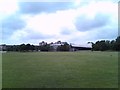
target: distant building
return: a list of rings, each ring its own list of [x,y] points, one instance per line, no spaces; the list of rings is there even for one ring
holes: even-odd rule
[[[7,45],[4,44],[0,45],[0,51],[6,51],[6,46]]]
[[[57,51],[58,46],[64,45],[66,43],[64,42],[58,41],[54,43],[50,43],[50,47],[51,45],[53,47],[53,51]]]
[[[56,44],[54,43],[49,45],[53,47],[53,51],[57,51],[58,46],[61,46],[61,44]]]
[[[39,46],[46,45],[48,43],[43,41],[39,43]]]
[[[71,45],[71,50],[69,51],[73,51],[86,50],[91,50],[93,48],[89,47],[79,46],[75,45]]]
[[[68,51],[73,51],[86,50],[91,50],[91,47],[88,47],[76,45],[68,45],[70,46],[70,50]],[[65,44],[66,43],[68,42],[64,42],[58,41],[56,42],[52,42],[48,44],[52,47],[52,50],[50,51],[57,51],[57,48],[60,46]],[[46,45],[48,43],[43,41],[39,43],[39,46]]]

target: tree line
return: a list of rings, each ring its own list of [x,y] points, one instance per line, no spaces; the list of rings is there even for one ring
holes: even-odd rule
[[[17,51],[21,52],[36,51],[70,51],[71,48],[75,48],[71,45],[70,45],[66,42],[65,42],[62,44],[61,43],[63,42],[59,41],[55,43],[60,44],[62,45],[56,46],[58,47],[54,46],[50,46],[54,43],[47,44],[49,43],[42,41],[39,46],[37,46],[29,44],[14,45],[3,45],[3,47],[6,46],[6,48],[1,49],[4,51]],[[95,51],[104,51],[108,50],[115,51],[120,51],[120,37],[119,35],[116,39],[111,41],[107,40],[96,41],[95,43],[91,42],[87,42],[90,43],[92,44],[92,49],[90,50]]]
[[[70,49],[70,45],[67,43],[66,43],[63,45],[58,46],[55,50],[54,46],[49,45],[51,44],[44,43],[43,45],[37,46],[29,44],[13,45],[4,45],[3,44],[3,48],[5,46],[6,48],[1,49],[4,51],[14,51],[23,52],[27,52],[30,51],[28,52],[32,51],[30,52],[35,51],[69,51]]]
[[[42,51],[69,51],[70,49],[70,45],[66,42],[63,43],[65,44],[62,44],[61,43],[63,42],[59,41],[57,43],[61,44],[61,45],[60,45],[56,47],[56,45],[50,46],[54,43],[46,44],[48,43],[43,41],[39,47],[41,48],[39,48],[41,52]]]
[[[120,36],[119,36],[114,40],[110,41],[108,40],[104,40],[98,41],[94,43],[92,42],[87,42],[90,43],[92,44],[92,51],[104,51],[108,50],[115,51],[120,51]]]
[[[6,51],[31,51],[35,50],[35,46],[34,45],[26,44],[23,44],[19,45],[6,45]],[[3,51],[4,51],[4,50],[3,49]]]

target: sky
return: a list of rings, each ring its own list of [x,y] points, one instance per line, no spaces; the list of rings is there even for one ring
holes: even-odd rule
[[[89,42],[95,42],[98,40],[111,40],[115,39],[118,35],[118,0],[62,0],[33,0],[25,0],[0,0],[0,34],[1,32],[0,38],[2,38],[0,42],[2,44],[11,44],[13,45],[25,43],[26,44],[28,43],[38,45],[40,41],[45,41],[49,43],[52,42],[61,41],[79,45],[84,46],[91,46],[86,43]]]

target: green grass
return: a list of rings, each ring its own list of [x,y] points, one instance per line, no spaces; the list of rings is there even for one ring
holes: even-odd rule
[[[3,67],[3,79],[2,84],[3,88],[117,88],[118,86],[118,53],[116,52],[96,52],[86,51],[82,51],[80,52],[38,52],[18,53],[14,52],[8,53],[4,53],[2,62],[3,62],[2,69]]]

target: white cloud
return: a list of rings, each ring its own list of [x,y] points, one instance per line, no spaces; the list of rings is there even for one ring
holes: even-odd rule
[[[26,28],[29,28],[35,31],[39,32],[43,34],[54,35],[59,35],[62,29],[65,28],[69,29],[74,31],[75,28],[73,23],[75,18],[75,16],[72,12],[72,10],[70,11],[60,11],[55,13],[51,13],[47,14],[49,13],[44,13],[36,15],[31,17],[30,15],[30,17],[26,17],[26,19],[25,19],[27,24]]]
[[[10,39],[14,41],[15,42],[20,42],[22,41],[27,42],[28,40],[28,43],[31,42],[36,44],[43,40],[50,42],[54,42],[58,40],[67,41],[74,43],[85,45],[87,45],[86,43],[89,41],[91,41],[103,38],[106,39],[108,39],[114,38],[117,32],[117,18],[118,14],[117,9],[117,4],[109,1],[104,1],[96,2],[93,0],[94,1],[86,4],[87,5],[79,6],[81,4],[76,4],[77,8],[65,10],[60,10],[62,11],[57,10],[56,12],[52,13],[46,13],[46,12],[38,14],[30,15],[29,14],[25,15],[26,14],[21,15],[21,17],[26,23],[26,24],[25,28],[16,30],[13,34]],[[88,28],[88,29],[83,31],[77,30],[75,23],[79,16],[80,17],[84,17],[87,23],[87,20],[94,20],[94,19],[96,15],[103,15],[108,16],[109,20],[110,21],[106,23],[105,26],[96,28]],[[105,32],[108,34],[106,37],[104,32]],[[80,20],[78,20],[82,23],[84,21]],[[101,19],[108,19],[106,18],[99,18]],[[93,29],[91,30],[89,30],[89,29]],[[78,18],[81,19],[83,18]],[[108,31],[111,30],[110,32]],[[79,3],[81,3],[80,1]],[[101,20],[103,21],[105,20]],[[116,33],[113,33],[114,32]],[[110,37],[111,35],[111,38]]]
[[[18,4],[17,0],[9,0],[11,1],[7,0],[0,0],[0,21],[3,17],[4,18],[14,13],[19,10]],[[2,18],[1,19],[1,17],[2,17]]]
[[[10,38],[12,40],[18,41],[19,40],[26,37],[28,34],[25,30],[17,30],[17,32],[16,30]]]

